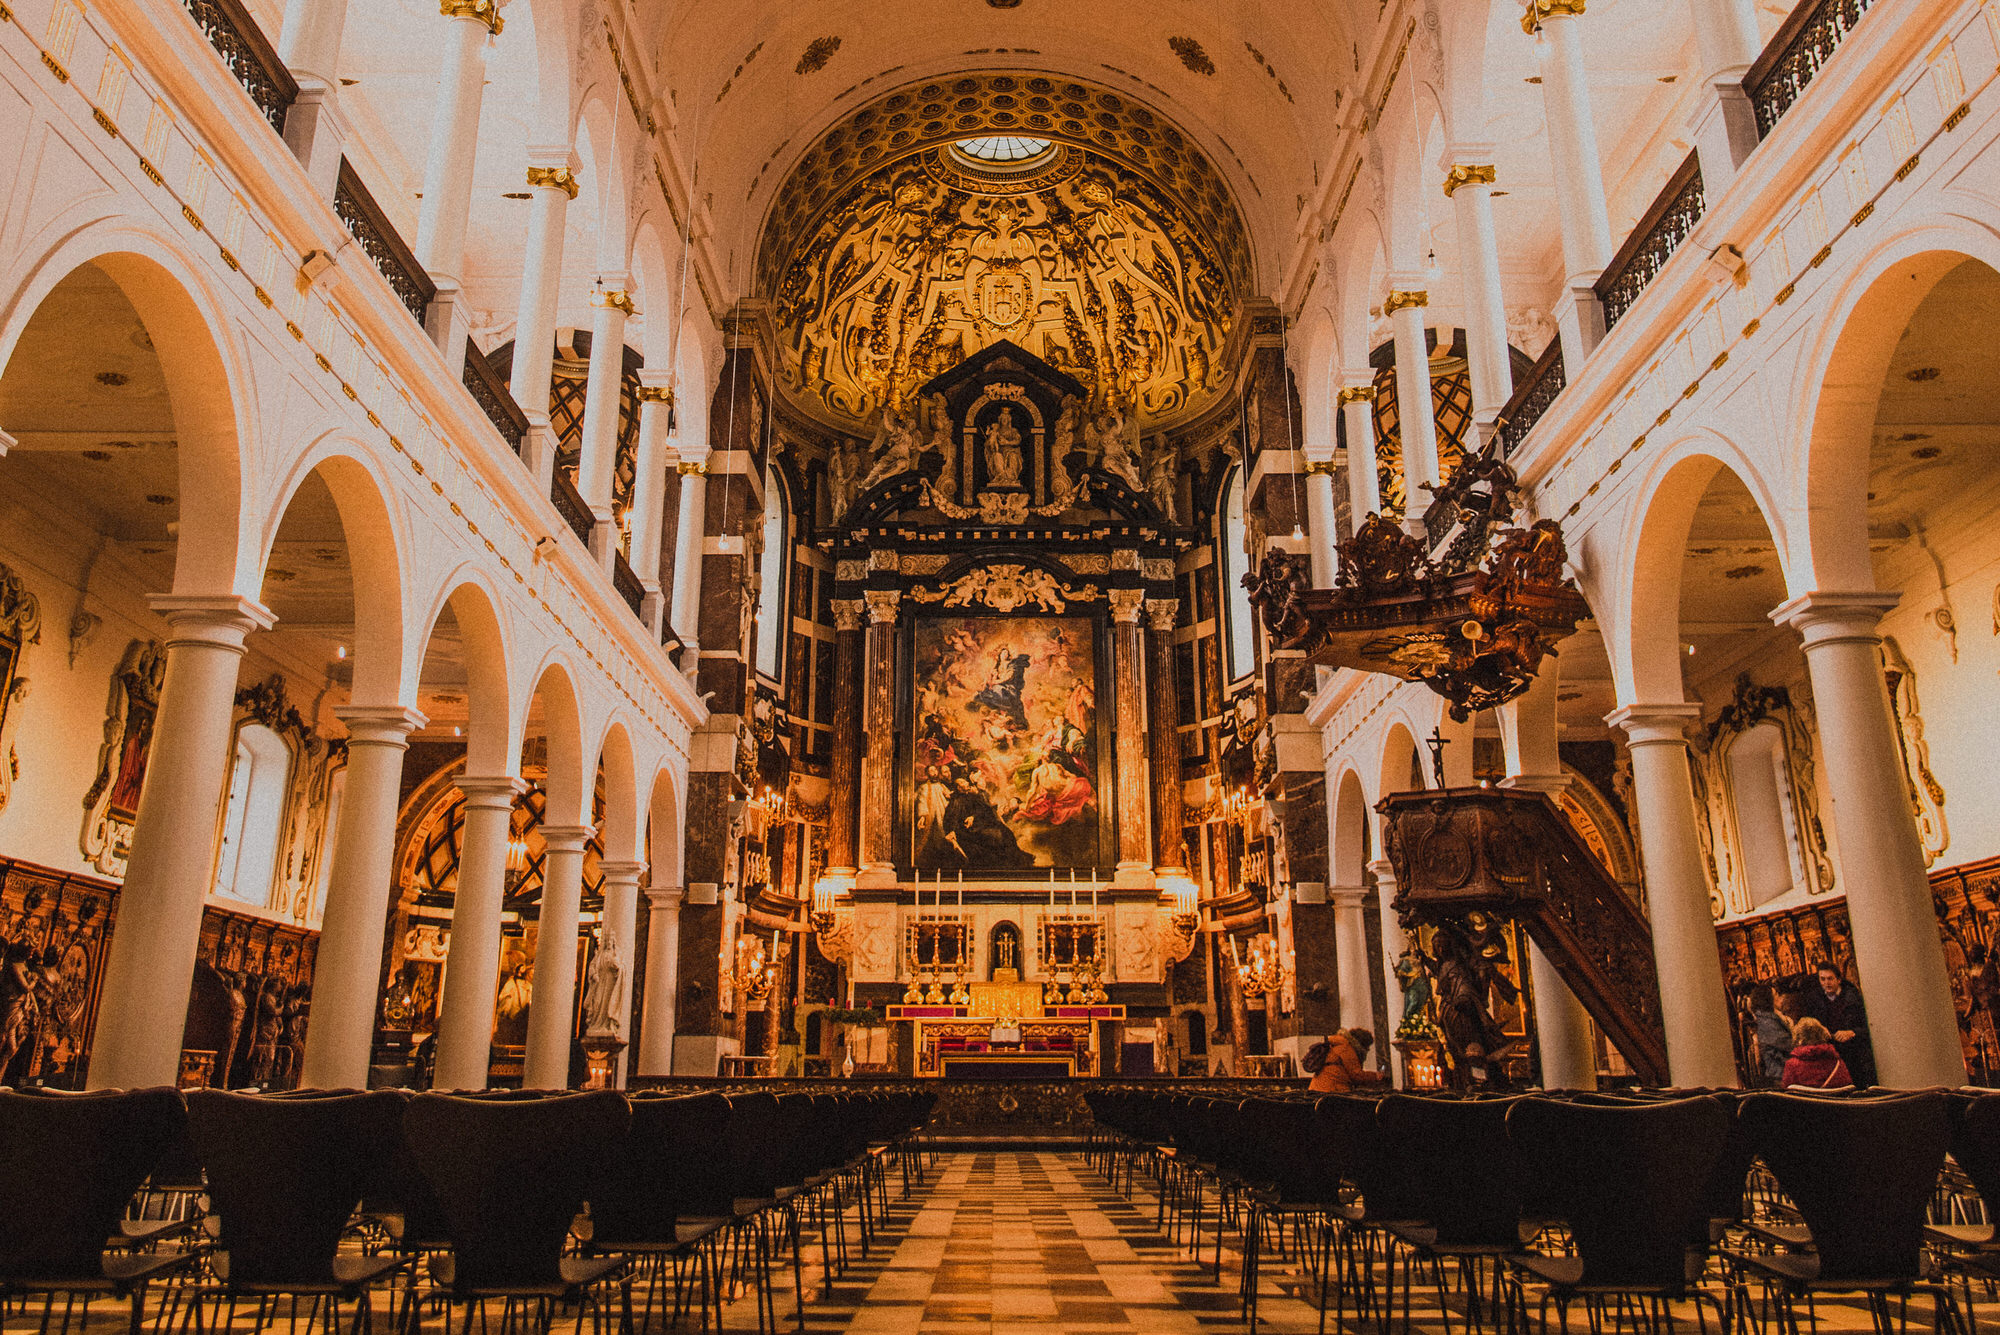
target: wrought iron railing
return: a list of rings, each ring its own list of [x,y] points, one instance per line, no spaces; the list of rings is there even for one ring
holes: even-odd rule
[[[462,377],[465,386],[502,436],[518,455],[528,428],[526,416],[513,399],[506,381],[500,377],[477,347],[467,339]]]
[[[643,585],[622,552],[614,552],[612,575],[614,587],[636,616],[640,614],[644,596]]]
[[[334,201],[336,211],[344,225],[419,324],[424,322],[429,303],[436,295],[436,287],[346,159],[341,160]]]
[[[1647,214],[1641,219],[1617,255],[1596,282],[1595,289],[1603,307],[1607,331],[1619,321],[1690,234],[1706,209],[1698,155],[1692,152],[1668,182]]]
[[[1566,385],[1566,371],[1560,337],[1553,339],[1502,410],[1498,422],[1497,436],[1502,459],[1511,458]]]
[[[1754,106],[1760,138],[1769,135],[1872,6],[1875,0],[1808,0],[1795,9],[1745,75],[1744,87]]]
[[[298,85],[240,0],[184,0],[185,6],[224,63],[254,101],[274,129],[282,133],[287,112],[298,94]]]
[[[551,487],[551,500],[556,510],[581,540],[588,545],[594,521],[591,511],[567,473],[559,468],[554,472]]]

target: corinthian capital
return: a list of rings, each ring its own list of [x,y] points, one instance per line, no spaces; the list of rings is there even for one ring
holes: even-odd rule
[[[895,621],[902,594],[896,590],[865,590],[864,595],[871,622],[876,625],[891,625]]]
[[[1146,610],[1150,627],[1155,631],[1170,632],[1176,627],[1179,599],[1151,599],[1146,602]]]
[[[504,29],[504,21],[499,12],[499,7],[495,0],[440,0],[440,12],[444,17],[472,19],[486,24],[493,35],[497,36]]]
[[[527,184],[532,187],[562,189],[572,201],[577,197],[580,187],[575,175],[569,167],[540,167],[530,166],[526,173]]]

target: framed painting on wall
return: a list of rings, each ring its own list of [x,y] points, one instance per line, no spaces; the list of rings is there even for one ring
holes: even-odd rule
[[[913,706],[905,783],[906,847],[917,870],[1032,873],[1038,869],[1111,867],[1117,861],[1109,827],[1112,802],[1099,713],[1100,639],[1097,620],[1087,617],[944,616],[915,618],[910,663]]]

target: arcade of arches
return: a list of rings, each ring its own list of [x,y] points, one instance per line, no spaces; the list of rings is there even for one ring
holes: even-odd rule
[[[55,1085],[561,1087],[746,1076],[1021,1081],[1045,1093],[1086,1077],[1286,1079],[1335,1027],[1373,1033],[1369,1065],[1410,1086],[1767,1085],[1779,1077],[1763,998],[1794,1018],[1867,999],[1838,1046],[1856,1078],[1901,1087],[2000,1083],[2000,813],[1985,772],[2000,714],[2000,386],[1995,60],[2000,14],[1988,0],[1320,0],[1301,6],[844,5],[300,0],[9,0],[0,148],[0,1080]],[[1617,910],[1583,954],[1636,956],[1647,983],[1626,997],[1515,909],[1455,918],[1430,897],[1456,854],[1404,823],[1394,795],[1442,788],[1438,812],[1489,798],[1546,850]],[[1449,694],[1524,626],[1405,619],[1358,649],[1397,559],[1419,604],[1529,530],[1558,539],[1573,616],[1498,694]]]

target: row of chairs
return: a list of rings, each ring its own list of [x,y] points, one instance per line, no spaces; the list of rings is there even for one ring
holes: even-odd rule
[[[1504,1309],[1510,1321],[1524,1319],[1529,1288],[1540,1291],[1539,1324],[1553,1304],[1565,1331],[1571,1306],[1582,1304],[1595,1332],[1609,1319],[1654,1327],[1677,1303],[1691,1304],[1702,1326],[1712,1310],[1726,1332],[1740,1322],[1797,1332],[1800,1303],[1814,1320],[1819,1297],[1855,1295],[1881,1330],[1907,1322],[1909,1299],[1928,1296],[1939,1328],[1960,1329],[1977,1285],[2000,1279],[2000,1242],[1989,1222],[1938,1224],[1947,1151],[1986,1204],[2000,1207],[2000,1096],[1935,1091],[1843,1097],[1715,1091],[1480,1098],[1394,1094],[1223,1098],[1112,1088],[1085,1095],[1097,1123],[1085,1150],[1114,1185],[1142,1169],[1156,1179],[1160,1227],[1205,1254],[1207,1201],[1214,1199],[1214,1273],[1220,1281],[1224,1233],[1240,1231],[1242,1313],[1255,1321],[1263,1253],[1273,1244],[1296,1250],[1308,1293],[1337,1323],[1348,1309],[1390,1331],[1400,1272],[1402,1321],[1410,1326],[1412,1279],[1427,1274],[1449,1333],[1454,1287],[1473,1330]]]
[[[778,1325],[773,1260],[789,1241],[800,1329],[804,1327],[803,1231],[817,1231],[827,1285],[848,1262],[847,1215],[854,1212],[864,1256],[891,1207],[889,1177],[900,1170],[905,1198],[924,1174],[918,1139],[935,1099],[909,1092],[635,1094],[543,1092],[411,1095],[404,1091],[304,1091],[266,1095],[152,1089],[82,1094],[0,1091],[0,1299],[10,1308],[40,1299],[42,1331],[88,1317],[93,1299],[126,1303],[131,1334],[141,1331],[149,1288],[164,1286],[155,1325],[201,1328],[204,1307],[228,1325],[244,1303],[255,1305],[258,1329],[284,1312],[333,1334],[351,1306],[353,1332],[373,1330],[373,1293],[387,1289],[397,1328],[412,1331],[433,1310],[489,1325],[488,1303],[499,1303],[501,1327],[548,1331],[559,1309],[574,1308],[578,1327],[634,1329],[633,1281],[646,1285],[641,1326],[650,1330],[656,1301],[675,1325],[693,1311],[720,1328],[727,1295],[754,1286],[760,1331]]]

